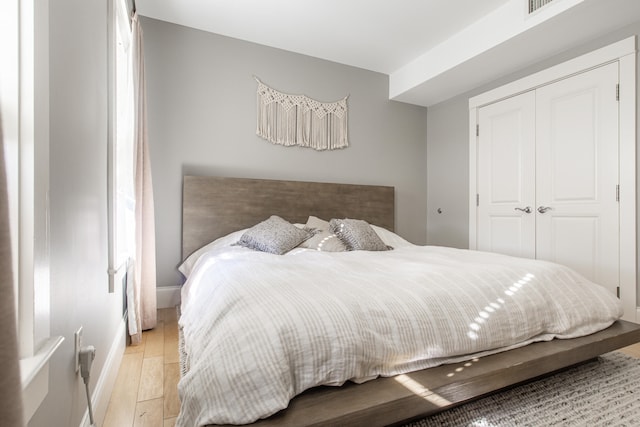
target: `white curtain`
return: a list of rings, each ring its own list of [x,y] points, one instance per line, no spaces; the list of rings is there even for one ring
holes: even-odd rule
[[[130,288],[128,292],[129,302],[129,327],[132,343],[136,344],[140,342],[142,330],[154,328],[157,322],[156,287],[155,232],[154,207],[150,159],[148,144],[145,75],[144,64],[143,35],[137,13],[132,17],[132,31],[129,62],[131,73],[131,83],[133,107],[132,120],[134,159],[135,228],[135,251],[128,282]]]
[[[12,271],[12,259],[10,239],[9,214],[6,177],[5,172],[4,147],[2,132],[2,124],[0,120],[0,296],[0,348],[0,364],[3,372],[0,376],[0,424],[10,426],[23,426],[22,413],[22,394],[18,355],[18,348],[14,290]]]

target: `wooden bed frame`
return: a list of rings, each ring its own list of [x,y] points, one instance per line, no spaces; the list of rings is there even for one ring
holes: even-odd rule
[[[586,361],[607,352],[640,342],[640,325],[620,320],[607,329],[591,335],[574,339],[534,343],[524,347],[484,357],[476,361],[446,365],[409,373],[399,377],[379,378],[359,385],[348,383],[340,387],[319,387],[309,390],[294,398],[286,409],[268,418],[251,424],[257,426],[300,426],[345,425],[353,426],[398,425],[427,416],[514,385],[537,378]],[[292,222],[305,223],[310,214],[324,219],[349,217],[364,219],[373,224],[394,230],[394,187],[231,178],[185,176],[183,191],[183,234],[182,249],[183,259],[202,246],[233,231],[249,227],[273,215],[278,215]]]

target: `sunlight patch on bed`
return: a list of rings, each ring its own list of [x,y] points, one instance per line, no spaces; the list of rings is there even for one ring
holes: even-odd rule
[[[503,292],[508,296],[512,296],[516,294],[522,287],[530,282],[536,276],[532,275],[534,274],[528,273],[521,279],[516,282],[506,290]]]
[[[495,301],[488,303],[483,309],[479,310],[478,315],[469,325],[469,329],[467,332],[467,336],[472,340],[477,340],[482,329],[482,325],[486,323],[490,318],[492,313],[494,313],[505,305],[506,301],[502,298],[498,297]],[[533,274],[529,273],[522,278],[511,285],[508,289],[504,291],[506,295],[510,296],[514,295],[533,279],[536,277]],[[447,377],[452,377],[456,374],[464,370],[464,367],[460,367],[449,373],[448,372]],[[478,362],[478,359],[473,359],[472,363]],[[468,368],[471,364],[467,364],[463,365]]]
[[[472,421],[469,425],[469,427],[497,427],[496,425],[490,422],[484,418]]]
[[[502,298],[497,298],[496,300],[487,304],[483,309],[478,312],[478,317],[474,318],[474,322],[470,323],[467,335],[471,340],[477,340],[483,324],[491,317],[491,314],[502,308],[502,306],[507,302]],[[529,273],[522,278],[514,283],[506,290],[503,292],[508,296],[512,296],[514,295],[535,277],[533,274]]]
[[[395,377],[394,378],[396,381],[416,395],[421,397],[425,400],[439,407],[443,407],[451,405],[453,403],[439,395],[431,391],[418,382],[414,380],[407,375],[402,374]]]

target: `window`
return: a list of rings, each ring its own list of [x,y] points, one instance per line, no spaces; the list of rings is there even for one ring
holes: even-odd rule
[[[111,159],[109,171],[110,193],[110,284],[111,293],[117,276],[122,276],[128,260],[133,254],[134,242],[135,199],[134,194],[134,159],[132,126],[131,122],[133,103],[128,60],[131,34],[129,15],[126,0],[114,0],[112,10],[112,62],[111,66],[112,74],[111,82],[112,86],[111,95],[112,102],[111,117],[111,148],[110,153]]]

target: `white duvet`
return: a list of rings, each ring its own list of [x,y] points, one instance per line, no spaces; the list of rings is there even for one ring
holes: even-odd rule
[[[339,385],[348,380],[359,382],[381,376],[389,376],[522,346],[535,341],[578,337],[606,328],[622,315],[621,305],[616,297],[603,288],[588,281],[570,269],[551,263],[480,252],[394,243],[397,248],[387,252],[360,251],[333,253],[296,249],[282,256],[258,252],[235,246],[218,246],[204,253],[194,265],[182,292],[182,314],[181,318],[188,370],[179,383],[181,410],[176,426],[190,427],[211,424],[248,424],[286,408],[291,398],[308,388],[319,385]]]

